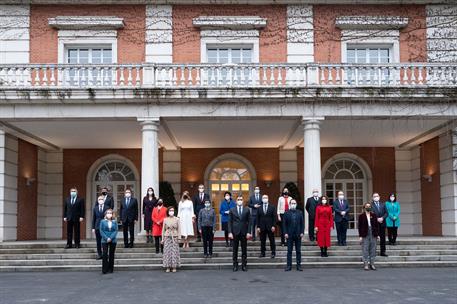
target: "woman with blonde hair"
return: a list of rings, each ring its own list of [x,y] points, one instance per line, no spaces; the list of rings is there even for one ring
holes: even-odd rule
[[[102,249],[102,274],[112,273],[114,269],[114,258],[117,241],[118,226],[116,221],[114,218],[114,213],[112,209],[107,209],[105,212],[105,217],[100,223],[100,230]]]
[[[193,203],[190,199],[189,191],[185,191],[182,196],[182,198],[178,206],[178,219],[179,217],[181,235],[184,239],[183,248],[189,248],[189,236],[194,236],[194,228],[195,216],[194,212]]]

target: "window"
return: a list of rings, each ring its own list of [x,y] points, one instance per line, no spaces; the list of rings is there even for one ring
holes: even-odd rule
[[[208,47],[207,52],[207,57],[206,59],[208,63],[227,64],[243,64],[252,62],[252,47]],[[252,72],[248,69],[238,68],[235,69],[227,66],[218,68],[216,70],[210,69],[208,73],[208,84],[215,85],[225,85],[229,84],[238,85],[248,85],[251,80],[250,73]]]
[[[352,46],[348,46],[347,48],[346,57],[347,63],[366,64],[386,64],[391,62],[391,54],[392,52],[390,47],[374,47]],[[373,68],[373,69],[368,68],[366,69],[358,69],[354,70],[348,69],[347,74],[347,80],[348,84],[359,83],[357,84],[371,85],[379,82],[379,79],[382,84],[388,84],[389,80],[389,71],[386,69]]]
[[[112,47],[67,47],[66,52],[66,63],[73,64],[111,64],[113,61]],[[77,68],[73,68],[68,71],[66,78],[70,85],[109,85],[113,78],[111,70],[100,67],[88,67],[87,69]]]

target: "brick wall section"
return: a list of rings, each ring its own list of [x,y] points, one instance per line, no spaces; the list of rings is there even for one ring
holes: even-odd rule
[[[421,5],[339,5],[314,5],[314,27],[315,62],[337,63],[341,63],[341,30],[335,27],[335,21],[337,17],[342,16],[368,15],[397,16],[408,17],[409,21],[408,26],[400,30],[400,62],[427,62],[426,17],[425,6]]]
[[[440,170],[439,147],[439,138],[435,137],[421,145],[421,153],[420,157],[421,169],[421,176],[428,175],[432,176],[432,181],[430,182],[423,178],[421,178],[422,216],[422,220],[423,236],[442,236],[441,207],[441,197]]]
[[[396,191],[395,168],[395,152],[394,148],[386,147],[348,147],[328,148],[321,148],[321,164],[324,165],[326,161],[335,155],[341,153],[351,153],[363,159],[368,165],[372,173],[373,181],[373,191],[379,193],[381,197],[381,200],[386,200],[389,194]],[[303,194],[303,172],[304,168],[303,159],[303,148],[299,148],[297,151],[298,173],[298,186],[302,194],[307,197],[312,194]],[[370,197],[372,193],[368,193],[368,197]]]
[[[190,183],[197,185],[205,182],[205,171],[210,162],[221,155],[227,153],[234,153],[242,156],[251,162],[256,171],[257,180],[257,184],[261,187],[261,191],[269,196],[271,201],[275,204],[279,193],[279,150],[274,148],[257,149],[255,148],[228,149],[224,148],[218,148],[214,149],[181,149],[181,183],[182,191],[189,190],[193,196],[196,192],[198,187],[190,188]],[[271,187],[267,188],[265,184],[266,180],[272,181]],[[245,199],[247,199],[247,195],[243,194]]]
[[[260,30],[259,60],[264,63],[283,62],[287,62],[287,31],[286,27],[287,15],[286,6],[273,5],[267,6],[232,5],[228,6],[222,5],[205,6],[201,5],[177,5],[173,7],[173,62],[178,63],[200,63],[200,29],[192,25],[192,19],[201,16],[259,16],[267,19],[267,26]]]
[[[58,59],[58,43],[57,30],[52,28],[48,24],[48,18],[59,16],[114,16],[124,18],[125,27],[118,30],[118,63],[135,63],[144,62],[145,58],[145,5],[96,5],[90,6],[86,5],[82,6],[76,5],[31,5],[30,28],[30,63],[57,63]]]
[[[38,169],[38,147],[23,140],[19,139],[18,142],[18,173],[17,182],[18,188],[17,231],[17,240],[37,240],[37,201],[38,197],[37,186],[38,184],[36,180],[28,186],[26,184],[28,178],[33,178],[37,179]]]

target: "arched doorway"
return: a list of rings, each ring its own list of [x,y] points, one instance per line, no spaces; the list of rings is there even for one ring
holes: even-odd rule
[[[351,154],[346,154],[342,155],[337,155],[332,158],[324,165],[323,172],[323,193],[329,197],[332,202],[337,197],[337,191],[343,191],[347,200],[349,201],[350,209],[349,216],[350,214],[349,229],[357,229],[357,216],[361,211],[363,203],[367,201],[371,186],[371,172],[367,164],[362,160],[356,156]]]
[[[220,203],[224,197],[224,194],[227,190],[231,192],[234,198],[239,194],[243,195],[245,201],[247,201],[252,193],[253,189],[256,184],[256,178],[255,169],[249,161],[240,155],[229,153],[220,156],[211,162],[207,168],[205,175],[206,185],[208,185],[209,193],[217,214],[218,215],[217,226],[220,231],[221,228],[219,211]]]
[[[101,190],[103,187],[107,187],[114,200],[114,208],[119,222],[119,205],[123,198],[126,189],[131,189],[133,195],[138,198],[139,208],[141,205],[141,193],[135,191],[139,189],[139,174],[135,166],[131,161],[124,157],[116,154],[108,155],[97,160],[89,169],[87,181],[88,184],[87,189],[91,189],[88,193],[86,207],[87,223],[91,223],[92,219],[92,211],[93,205],[96,200],[97,196],[101,194]],[[90,225],[87,225],[87,233],[93,237]],[[140,231],[141,223],[140,217],[137,226],[137,231]]]

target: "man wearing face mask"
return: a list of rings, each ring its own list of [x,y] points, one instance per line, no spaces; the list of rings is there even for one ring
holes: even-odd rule
[[[247,239],[251,237],[250,231],[251,225],[251,218],[250,209],[243,206],[243,197],[238,195],[237,200],[237,206],[231,209],[230,208],[229,217],[228,227],[229,233],[229,238],[233,240],[233,272],[238,271],[238,251],[239,245],[241,242],[242,256],[242,271],[247,271]]]
[[[386,232],[385,234],[386,228],[386,219],[388,215],[387,210],[385,206],[385,204],[380,201],[380,195],[377,193],[373,193],[372,199],[373,199],[371,204],[372,212],[376,215],[377,219],[378,230],[380,241],[380,255],[385,257],[389,256],[386,253]]]
[[[209,194],[205,193],[205,188],[203,184],[198,185],[198,192],[192,199],[195,214],[196,218],[196,222],[198,223],[198,218],[200,211],[201,210],[205,208],[205,202],[206,200],[210,200]],[[197,242],[201,242],[201,234],[198,228],[197,230]]]
[[[260,205],[261,207],[262,201],[262,196],[260,193],[260,189],[257,185],[254,190],[254,195],[251,196],[249,200],[249,206],[251,209],[252,222],[252,226],[251,231],[252,231],[253,241],[257,240],[256,239],[256,230],[255,228],[257,224],[257,216]]]
[[[261,244],[261,251],[260,258],[265,257],[266,245],[266,240],[267,234],[269,239],[271,251],[271,258],[275,258],[276,250],[274,235],[275,230],[276,214],[276,209],[274,205],[269,204],[267,195],[262,195],[262,205],[257,211],[257,220],[256,218],[257,226],[257,232],[259,233]]]
[[[337,199],[333,203],[333,209],[335,214],[334,219],[336,227],[337,232],[338,246],[347,246],[346,242],[346,238],[348,226],[349,218],[349,204],[344,195],[344,191],[338,191]]]
[[[132,197],[130,189],[125,189],[125,196],[121,204],[120,212],[123,228],[124,248],[133,248],[134,244],[134,232],[135,224],[138,220],[138,203],[136,198]],[[130,242],[128,236],[130,232]]]
[[[70,196],[66,198],[64,202],[63,213],[63,219],[67,224],[67,244],[64,248],[72,248],[72,244],[73,236],[74,235],[75,248],[80,248],[80,222],[84,221],[85,213],[85,206],[84,199],[78,196],[76,187],[70,188]]]
[[[302,271],[301,264],[301,241],[303,237],[304,229],[304,220],[303,213],[299,210],[297,210],[297,204],[295,200],[291,200],[290,205],[290,209],[284,214],[283,223],[283,228],[285,236],[287,240],[287,265],[285,271],[290,271],[292,267],[292,256],[293,246],[295,246],[296,252],[296,267],[297,271]]]
[[[92,233],[94,233],[96,237],[97,253],[98,254],[96,259],[98,260],[102,259],[102,250],[101,241],[100,226],[100,222],[105,216],[105,211],[112,208],[106,206],[105,201],[103,196],[99,196],[96,204],[93,209],[92,214]]]
[[[309,240],[314,242],[315,238],[314,231],[315,219],[315,215],[316,209],[319,203],[319,190],[314,188],[313,192],[313,196],[307,199],[305,208],[308,213],[308,222]]]
[[[109,209],[114,209],[114,200],[112,196],[110,195],[109,194],[108,189],[107,187],[103,187],[101,190],[101,195],[103,196],[104,202],[104,206],[105,204],[108,208]]]
[[[211,202],[207,199],[204,203],[206,208],[201,209],[199,213],[198,220],[198,229],[201,234],[203,239],[204,251],[204,258],[212,258],[213,248],[213,241],[214,235],[216,228],[216,215],[214,210],[211,206]]]
[[[279,226],[281,229],[281,246],[285,246],[285,239],[283,229],[282,220],[285,213],[289,210],[289,207],[290,201],[294,199],[289,195],[289,191],[287,188],[283,188],[282,194],[278,199],[277,209],[277,213],[278,221],[280,222]]]

